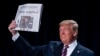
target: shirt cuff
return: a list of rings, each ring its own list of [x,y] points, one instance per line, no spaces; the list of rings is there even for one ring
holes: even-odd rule
[[[12,35],[12,39],[14,42],[19,38],[20,34],[18,33],[16,33],[13,37]]]

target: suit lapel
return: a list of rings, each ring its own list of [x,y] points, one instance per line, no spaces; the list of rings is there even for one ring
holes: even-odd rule
[[[79,55],[81,51],[79,42],[78,44],[72,53],[71,56],[81,56]]]

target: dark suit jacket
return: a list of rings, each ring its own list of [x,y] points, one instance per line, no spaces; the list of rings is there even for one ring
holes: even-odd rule
[[[16,40],[15,45],[16,52],[18,49],[20,53],[20,56],[61,56],[61,52],[63,47],[63,44],[61,42],[57,41],[52,41],[46,45],[40,46],[32,46],[27,43],[27,41],[26,41],[21,37],[20,37]],[[75,49],[72,53],[71,56],[94,56],[94,55],[93,51],[92,51],[87,48],[83,46],[78,43],[77,47]]]

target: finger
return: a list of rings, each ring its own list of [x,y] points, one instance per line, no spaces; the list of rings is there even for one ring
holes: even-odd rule
[[[7,28],[10,30],[14,29],[15,27],[16,29],[16,25],[11,25]]]
[[[12,20],[12,22],[17,22],[14,20]]]
[[[14,21],[12,21],[11,24],[16,24],[16,22]]]

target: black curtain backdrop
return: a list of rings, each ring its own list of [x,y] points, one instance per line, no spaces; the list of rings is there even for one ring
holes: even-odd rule
[[[35,46],[36,45],[41,45],[46,44],[50,41],[52,40],[55,41],[57,40],[60,41],[59,36],[59,30],[58,32],[59,25],[58,27],[59,22],[60,22],[65,19],[73,19],[77,21],[79,25],[79,29],[78,40],[81,44],[87,47],[95,52],[96,56],[100,56],[99,54],[100,40],[100,27],[99,23],[100,25],[99,18],[100,20],[99,13],[99,1],[94,0],[96,1],[80,0],[82,1],[74,0],[54,0],[56,1],[52,0],[8,0],[10,1],[5,1],[0,3],[1,4],[0,7],[1,7],[0,10],[0,16],[1,14],[0,23],[0,37],[1,35],[0,40],[0,56],[11,56],[15,55],[12,53],[14,52],[13,49],[14,49],[13,42],[11,39],[11,35],[9,31],[8,30],[8,26],[10,23],[15,17],[17,11],[18,5],[26,3],[43,3],[44,6],[43,9],[41,20],[41,25],[39,30],[40,31],[36,33],[34,32],[25,32],[19,31],[19,32],[30,44]]]

